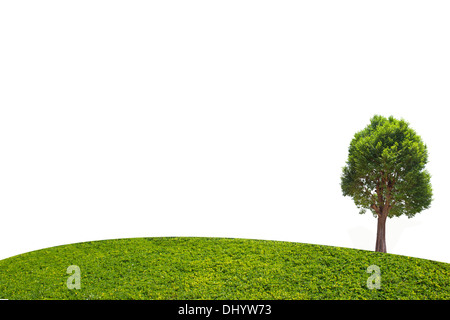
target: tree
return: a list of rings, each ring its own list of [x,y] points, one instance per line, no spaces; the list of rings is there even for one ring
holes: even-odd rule
[[[344,196],[350,196],[363,215],[369,209],[378,220],[375,251],[386,252],[385,227],[387,218],[398,217],[403,214],[410,218],[425,209],[429,208],[432,200],[432,190],[430,182],[430,175],[425,168],[428,158],[427,148],[418,134],[409,127],[409,123],[402,119],[398,120],[391,115],[388,119],[379,115],[374,115],[365,129],[356,133],[349,146],[347,164],[342,168],[341,183],[341,188]]]

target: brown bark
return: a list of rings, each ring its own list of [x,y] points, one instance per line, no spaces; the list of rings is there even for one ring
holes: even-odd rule
[[[385,239],[386,231],[386,222],[389,212],[392,207],[390,201],[391,203],[391,192],[393,187],[393,183],[386,179],[381,179],[376,185],[376,189],[378,197],[379,204],[378,206],[374,205],[373,207],[378,216],[377,227],[377,235],[376,242],[375,251],[380,252],[386,253],[386,237]],[[386,188],[385,198],[383,195],[383,183]]]
[[[382,212],[382,213],[378,215],[377,231],[376,246],[375,251],[379,252],[383,252],[386,253],[386,244],[385,233],[386,227],[387,212]]]

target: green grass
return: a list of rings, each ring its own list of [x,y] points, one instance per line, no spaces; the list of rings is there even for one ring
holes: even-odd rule
[[[11,257],[0,261],[0,298],[7,299],[196,299],[413,299],[450,299],[450,264],[417,258],[337,247],[277,241],[218,238],[183,238],[133,238],[86,242],[48,248]],[[66,272],[69,265],[78,265],[81,271],[81,289],[68,290],[67,279],[71,276]],[[372,275],[365,271],[371,265],[377,265],[381,271],[381,289],[367,289],[367,279]]]

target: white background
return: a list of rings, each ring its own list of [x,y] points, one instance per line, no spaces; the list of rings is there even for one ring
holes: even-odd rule
[[[376,219],[369,213],[360,216],[351,198],[341,196],[340,176],[353,135],[365,127],[374,114],[406,119],[427,144],[434,199],[431,207],[412,218],[394,218],[387,221],[387,251],[391,253],[450,262],[448,141],[449,137],[447,111],[450,105],[450,4],[446,1],[169,1],[1,1],[0,11],[0,259],[45,247],[85,241],[133,237],[176,236],[210,236],[291,241],[375,250]]]

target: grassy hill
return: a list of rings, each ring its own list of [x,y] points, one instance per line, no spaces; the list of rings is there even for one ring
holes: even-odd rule
[[[0,261],[0,298],[7,299],[251,299],[450,299],[450,264],[390,254],[328,246],[276,241],[218,238],[135,238],[85,242],[48,248],[19,255]],[[369,290],[366,280],[372,275],[366,272],[369,265],[378,265],[381,273],[381,288]],[[67,268],[72,265],[79,266],[81,289],[68,289],[67,280],[72,275],[67,273]]]

